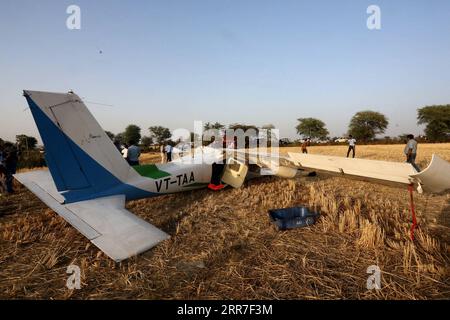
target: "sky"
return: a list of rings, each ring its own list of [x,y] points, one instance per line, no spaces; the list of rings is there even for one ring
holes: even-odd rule
[[[22,89],[58,92],[74,91],[82,98],[104,129],[118,134],[130,123],[139,125],[148,136],[148,127],[155,125],[193,130],[193,121],[218,121],[222,123],[273,124],[279,129],[282,137],[296,138],[297,118],[315,117],[325,122],[331,136],[341,136],[346,132],[350,119],[356,112],[369,109],[386,114],[390,123],[385,135],[395,136],[404,133],[421,134],[424,128],[417,125],[417,108],[431,104],[450,104],[450,1],[350,0],[335,1],[303,0],[183,0],[176,1],[54,0],[0,0],[0,138],[13,140],[16,134],[24,133],[38,137],[37,130],[22,93]],[[67,7],[74,4],[81,8],[81,30],[70,30],[66,27]],[[368,30],[368,5],[378,5],[381,12],[381,30]]]

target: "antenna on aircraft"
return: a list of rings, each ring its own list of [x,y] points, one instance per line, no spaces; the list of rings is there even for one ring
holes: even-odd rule
[[[85,101],[86,97],[81,97],[81,98],[85,103],[98,105],[110,107],[114,107],[114,105],[102,103],[91,101],[86,100]]]

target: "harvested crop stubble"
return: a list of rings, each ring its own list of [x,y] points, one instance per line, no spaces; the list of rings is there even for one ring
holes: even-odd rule
[[[271,177],[250,181],[241,189],[226,189],[217,193],[203,190],[129,202],[127,208],[149,222],[169,233],[172,237],[143,255],[118,264],[114,263],[62,219],[56,215],[24,188],[19,185],[17,195],[0,200],[0,298],[113,299],[198,299],[321,299],[423,299],[450,298],[448,229],[450,198],[448,194],[434,195],[415,195],[419,226],[414,244],[409,238],[411,222],[407,190],[323,175],[287,180]],[[315,226],[281,232],[270,223],[267,212],[270,209],[303,205],[322,214]],[[68,275],[65,270],[70,263],[80,266],[82,274],[81,290],[68,290],[65,285]],[[378,265],[382,272],[382,290],[366,290],[367,269],[371,265]],[[370,146],[373,154],[394,154],[388,150],[397,146]],[[363,149],[360,145],[356,155],[362,156]],[[419,145],[423,153],[429,147]],[[322,147],[316,147],[309,152],[314,153]],[[450,161],[450,154],[443,157]]]

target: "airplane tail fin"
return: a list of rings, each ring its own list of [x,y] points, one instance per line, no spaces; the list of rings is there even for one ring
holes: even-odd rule
[[[117,149],[82,101],[75,93],[66,94],[25,90],[24,93],[39,131],[45,147],[45,156],[49,169],[58,191],[68,194],[72,193],[95,194],[115,187],[130,178],[134,171],[123,158]]]
[[[45,146],[45,154],[50,173],[46,170],[15,174],[15,178],[25,186],[53,210],[61,216],[110,257],[118,262],[145,251],[168,238],[168,235],[125,209],[125,199],[136,196],[152,194],[127,183],[140,175],[127,163],[79,97],[72,93],[65,94],[31,91],[23,91]]]

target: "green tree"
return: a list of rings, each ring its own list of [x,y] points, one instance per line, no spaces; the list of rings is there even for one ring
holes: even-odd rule
[[[244,132],[248,130],[249,129],[254,129],[257,133],[258,131],[258,127],[254,125],[250,125],[244,124],[234,123],[229,125],[229,129],[235,130],[242,129]]]
[[[141,139],[141,143],[144,147],[148,148],[149,147],[153,144],[153,140],[152,137],[147,136],[143,136]]]
[[[324,122],[318,119],[314,118],[300,118],[298,119],[299,123],[296,127],[297,133],[302,136],[305,137],[324,139],[329,133]]]
[[[124,142],[128,144],[139,143],[139,142],[141,138],[141,129],[139,126],[132,124],[131,124],[127,126],[123,134],[123,136]]]
[[[450,105],[431,105],[433,106],[428,106],[418,109],[418,124],[426,124],[425,133],[428,139],[432,141],[445,141],[449,139],[450,131]]]
[[[171,134],[170,129],[160,126],[153,126],[149,128],[151,138],[152,137],[159,145],[163,144],[169,140],[171,136]]]
[[[220,130],[225,128],[225,126],[218,122],[212,123],[208,122],[204,124],[204,129],[205,131],[211,129],[215,129]]]
[[[31,136],[28,136],[24,134],[19,134],[21,135],[16,135],[16,141],[19,149],[22,150],[34,150],[36,147],[37,143],[37,139]]]
[[[268,139],[266,140],[271,141],[272,139],[272,130],[276,128],[275,127],[273,124],[268,124],[264,125],[260,128],[266,130],[266,132],[263,137],[260,131],[260,138],[264,139]],[[276,138],[274,135],[274,139]]]
[[[0,148],[2,148],[2,149],[7,147],[8,146],[14,145],[15,144],[9,141],[5,140],[4,140],[0,138]]]
[[[410,134],[406,133],[403,133],[405,134],[402,134],[398,136],[398,140],[399,140],[404,143],[406,143],[408,140],[407,136]]]
[[[114,139],[114,143],[119,143],[117,144],[123,145],[125,142],[124,137],[124,133],[119,133],[115,135]]]
[[[113,133],[109,131],[105,131],[106,135],[113,141],[115,140],[115,136],[114,133]]]
[[[384,133],[388,125],[388,120],[386,116],[378,112],[367,110],[365,111],[357,112],[352,118],[350,122],[349,127],[348,133],[357,139],[365,141],[373,139],[378,134]]]

